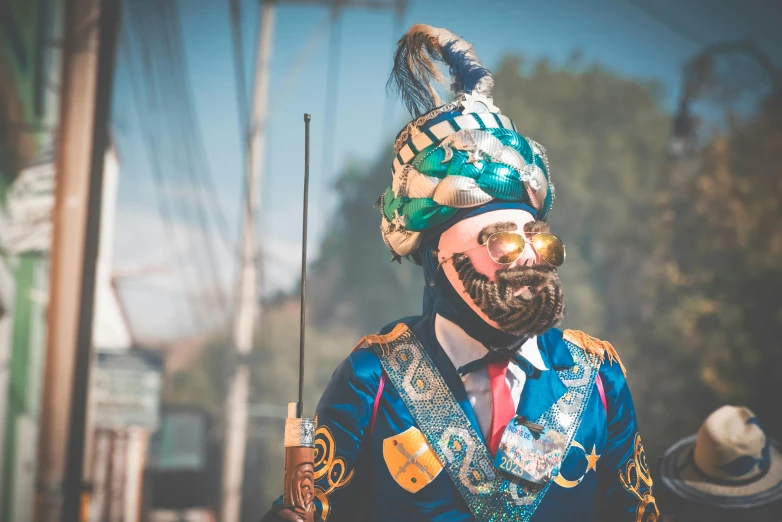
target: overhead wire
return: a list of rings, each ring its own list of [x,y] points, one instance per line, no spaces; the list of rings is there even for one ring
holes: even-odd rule
[[[696,34],[683,24],[672,17],[669,17],[653,9],[649,8],[648,4],[638,0],[621,0],[625,3],[633,7],[644,15],[678,36],[692,44],[699,47],[703,47],[707,45],[707,38]],[[720,56],[733,66],[748,72],[746,60],[739,60],[739,54]],[[751,67],[751,74],[757,77],[758,67]]]
[[[250,165],[251,153],[251,147],[253,118],[246,89],[247,82],[246,75],[242,33],[241,28],[241,8],[239,0],[230,0],[230,16],[232,40],[232,55],[234,67],[235,96],[237,107],[239,130],[243,156],[241,171],[243,181],[240,193],[240,207],[244,213],[252,212],[248,195],[250,187],[251,168],[255,166]],[[241,264],[242,258],[242,252],[237,248],[236,260]],[[256,264],[260,262],[257,251],[254,255]],[[243,221],[243,217],[240,212],[240,227]],[[255,38],[261,38],[260,29]],[[256,216],[252,214],[251,219],[255,222]],[[239,229],[240,239],[243,231]],[[236,268],[241,271],[241,266]]]
[[[213,265],[208,259],[214,254],[204,238],[206,231],[198,223],[198,209],[194,208],[191,196],[196,196],[198,189],[192,179],[192,173],[189,168],[185,168],[186,177],[182,179],[182,170],[190,154],[182,140],[187,131],[186,126],[182,121],[181,96],[175,93],[176,86],[172,70],[177,66],[171,64],[166,45],[164,41],[167,29],[163,23],[163,15],[160,11],[160,4],[144,0],[134,2],[141,22],[135,29],[143,35],[139,42],[150,58],[147,64],[150,81],[145,84],[151,96],[159,97],[159,105],[153,116],[156,120],[155,128],[163,131],[153,145],[153,149],[158,149],[162,143],[164,150],[168,153],[164,158],[168,160],[165,171],[168,179],[165,181],[166,193],[178,218],[190,225],[185,229],[188,237],[186,248],[199,253],[181,265],[182,270],[189,266],[196,272],[195,278],[203,287],[203,282],[211,280],[214,284]],[[210,299],[214,299],[216,289],[212,288],[209,292]],[[176,180],[176,185],[172,187],[170,181],[173,176]]]
[[[232,54],[234,65],[234,72],[235,94],[239,119],[239,130],[245,156],[243,164],[243,174],[246,181],[243,185],[240,205],[245,207],[250,203],[246,193],[249,189],[249,174],[248,170],[250,149],[253,129],[251,115],[252,111],[246,89],[247,81],[245,66],[244,47],[241,26],[241,6],[239,0],[229,0],[232,38]],[[257,269],[259,290],[264,287],[265,275],[265,263],[271,263],[286,267],[288,263],[269,249],[264,247],[259,240],[254,256]],[[263,230],[261,212],[255,212],[253,218],[255,229],[259,231]],[[266,148],[267,152],[266,164],[273,164],[272,157],[275,148],[269,143]],[[300,55],[293,63],[292,67],[296,68],[305,57]],[[317,41],[314,34],[310,39],[310,44]],[[256,35],[256,40],[262,37],[260,31]],[[237,259],[241,259],[241,253],[237,251]],[[272,135],[265,137],[268,141],[272,140]],[[283,88],[281,92],[285,93],[289,89]],[[265,201],[260,201],[262,209]],[[262,199],[262,190],[258,200]],[[256,41],[255,49],[259,49]],[[280,105],[279,101],[274,105]]]
[[[192,97],[192,91],[186,70],[182,40],[177,13],[173,11],[174,0],[167,0],[156,3],[160,10],[161,33],[163,37],[163,56],[169,61],[165,70],[171,72],[172,91],[180,117],[166,120],[180,124],[174,135],[179,139],[174,145],[181,154],[178,166],[184,169],[186,177],[190,180],[195,200],[183,199],[190,205],[190,211],[200,225],[197,229],[202,245],[202,257],[206,266],[205,271],[212,284],[212,293],[219,311],[223,312],[223,319],[228,320],[230,313],[227,306],[225,293],[220,278],[219,264],[216,258],[217,252],[213,238],[215,230],[211,225],[218,223],[220,219],[214,217],[222,214],[219,203],[215,200],[216,192],[211,181],[211,175],[199,123],[195,114],[195,107]],[[227,251],[232,258],[234,250],[229,245]]]
[[[155,196],[157,213],[161,221],[170,261],[174,266],[179,262],[176,250],[180,242],[177,232],[173,225],[173,214],[167,198],[163,193],[165,186],[161,171],[158,155],[151,134],[142,130],[145,143],[146,158],[149,165],[153,181],[152,185]],[[144,128],[142,113],[143,100],[140,88],[135,78],[138,78],[133,49],[133,43],[130,36],[130,24],[126,24],[122,30],[123,45],[119,47],[128,73],[131,90],[131,96],[139,130]],[[180,300],[174,295],[171,302],[183,304],[186,314],[190,316],[193,328],[204,322],[204,318],[199,307],[190,300]],[[192,283],[188,279],[186,272],[182,270],[175,270],[180,280],[183,292],[192,287]],[[131,21],[133,16],[126,3],[124,20]]]
[[[281,107],[284,106],[296,82],[307,64],[311,59],[314,53],[319,50],[321,41],[327,32],[332,21],[332,16],[330,13],[325,16],[321,22],[311,34],[304,46],[294,59],[290,63],[287,73],[281,82],[280,93],[276,98],[275,107]],[[274,110],[274,107],[272,107],[272,114]]]
[[[396,0],[396,7],[394,19],[392,26],[392,50],[395,49],[397,40],[401,38],[404,27],[404,19],[407,6],[407,0]],[[380,142],[385,138],[385,133],[392,127],[396,106],[396,101],[393,96],[386,94],[383,111],[383,115],[380,121],[381,128],[380,131]],[[393,52],[390,54],[389,63],[387,70],[391,71],[393,64]]]
[[[171,66],[174,95],[179,100],[184,129],[181,142],[183,146],[185,171],[192,182],[197,200],[193,205],[205,248],[204,257],[209,266],[209,275],[214,286],[213,292],[219,307],[227,320],[230,315],[220,279],[219,264],[215,258],[216,252],[209,216],[214,216],[221,213],[219,203],[213,199],[207,200],[205,192],[214,196],[216,192],[210,181],[208,161],[204,152],[204,143],[200,133],[200,125],[195,116],[191,90],[184,67],[184,59],[178,17],[172,11],[173,0],[166,0],[156,3],[161,7],[162,21],[166,55]]]
[[[703,45],[703,38],[694,35],[690,30],[680,23],[661,15],[653,10],[649,9],[644,3],[636,0],[622,0],[636,9],[648,17],[652,19],[691,43],[697,45]]]
[[[236,242],[231,237],[230,229],[225,211],[217,198],[217,190],[205,150],[203,136],[200,123],[195,115],[193,92],[188,75],[184,73],[181,77],[184,82],[183,93],[188,107],[192,125],[190,127],[194,137],[194,143],[200,146],[195,148],[199,155],[199,162],[202,167],[201,173],[202,181],[206,194],[210,199],[209,205],[215,226],[227,252],[233,256],[236,251]],[[183,40],[179,18],[175,12],[170,13],[171,26],[175,35],[173,41],[176,51],[177,63],[181,64],[185,63]],[[173,1],[168,6],[174,6]]]
[[[240,0],[230,0],[230,21],[232,37],[232,54],[234,65],[234,78],[239,127],[243,154],[242,171],[244,182],[242,186],[240,207],[244,214],[240,216],[240,223],[244,223],[244,218],[249,214],[255,233],[254,240],[260,230],[259,215],[251,206],[250,190],[251,186],[252,169],[260,166],[251,163],[259,160],[252,156],[252,140],[256,131],[254,109],[250,105],[246,89],[247,81],[241,25],[241,11]],[[256,268],[256,283],[258,287],[258,295],[257,299],[260,303],[260,292],[264,285],[264,275],[263,264],[265,257],[259,240],[252,254],[252,262]],[[252,322],[261,321],[262,307],[258,306]],[[263,36],[260,27],[257,32],[255,49],[259,49],[258,43]],[[236,258],[240,263],[244,263],[243,252],[239,251]],[[245,231],[239,230],[240,237]],[[265,327],[260,329],[265,332]],[[257,194],[259,201],[261,196]],[[238,270],[243,269],[239,265]]]
[[[331,181],[335,140],[337,133],[335,126],[339,98],[338,86],[340,71],[342,27],[342,11],[337,3],[333,5],[331,13],[331,26],[328,50],[326,88],[325,106],[323,122],[324,128],[323,134],[324,138],[321,165],[321,176],[326,181]],[[323,194],[328,193],[330,187],[324,185],[323,189],[316,192],[314,209],[322,211],[321,206],[327,204],[322,201]]]
[[[214,195],[215,191],[208,185],[209,174],[203,141],[194,111],[190,86],[183,66],[184,56],[177,15],[170,0],[155,2],[148,0],[139,0],[129,5],[130,19],[142,55],[147,101],[151,109],[146,113],[142,125],[149,152],[153,159],[157,182],[170,209],[171,219],[176,218],[190,224],[187,248],[197,252],[177,268],[188,274],[190,288],[196,288],[211,280],[211,297],[218,305],[209,307],[205,316],[214,319],[216,307],[226,319],[228,314],[220,280],[219,264],[215,258],[216,253],[212,237],[213,229],[210,225],[219,220],[219,201],[206,199],[204,191]],[[176,195],[171,190],[172,175],[177,183]],[[165,157],[159,149],[162,145],[167,153]],[[200,302],[196,305],[203,310],[204,304]]]

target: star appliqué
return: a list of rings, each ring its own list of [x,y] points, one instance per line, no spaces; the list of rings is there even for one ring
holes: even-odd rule
[[[596,447],[594,444],[591,454],[586,454],[585,456],[588,462],[588,464],[586,472],[587,472],[591,469],[597,472],[596,468],[597,462],[601,456],[596,454]]]
[[[466,93],[461,96],[460,102],[463,108],[463,113],[483,113],[487,112],[494,113],[499,113],[499,108],[494,105],[492,99],[476,93],[472,93],[466,94]]]

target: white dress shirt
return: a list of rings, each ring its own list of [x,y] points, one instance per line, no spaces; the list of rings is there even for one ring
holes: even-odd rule
[[[435,336],[456,369],[470,362],[484,357],[488,352],[487,348],[478,341],[472,338],[462,329],[451,321],[437,314],[435,320]],[[487,367],[483,367],[461,377],[470,403],[471,404],[484,437],[488,437],[492,415],[492,396],[490,379]],[[510,390],[514,405],[517,409],[526,379],[526,374],[516,363],[511,360],[506,375],[506,381]],[[533,336],[524,343],[519,350],[519,354],[531,363],[536,368],[544,372],[548,369],[544,363],[537,344],[537,337]]]

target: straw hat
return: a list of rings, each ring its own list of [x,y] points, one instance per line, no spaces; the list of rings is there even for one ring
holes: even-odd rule
[[[753,412],[745,407],[723,406],[711,414],[701,426],[697,434],[682,439],[666,451],[660,466],[660,476],[663,483],[675,494],[687,500],[719,508],[753,508],[772,503],[782,498],[782,448],[776,440],[767,437]]]

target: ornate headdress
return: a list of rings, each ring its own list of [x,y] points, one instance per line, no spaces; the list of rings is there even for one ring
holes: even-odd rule
[[[395,87],[414,119],[398,134],[394,145],[393,182],[377,202],[382,212],[381,230],[384,241],[396,258],[417,253],[427,232],[447,224],[460,210],[482,206],[494,200],[523,203],[533,208],[539,220],[545,220],[554,197],[545,148],[536,142],[520,135],[512,121],[501,113],[492,100],[493,78],[477,57],[471,45],[447,30],[417,23],[399,41],[389,85]],[[443,78],[434,61],[444,62],[450,69],[452,91],[457,99],[443,106],[432,83],[443,83]]]

